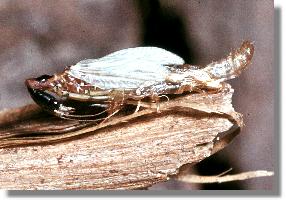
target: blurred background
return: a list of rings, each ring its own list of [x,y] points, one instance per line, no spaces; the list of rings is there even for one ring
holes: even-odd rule
[[[254,41],[256,50],[251,67],[244,72],[239,78],[230,82],[235,90],[233,101],[234,109],[244,115],[245,126],[240,134],[229,147],[194,166],[194,172],[201,175],[217,175],[233,167],[232,173],[256,170],[266,170],[273,171],[278,159],[274,154],[274,81],[273,50],[274,38],[273,19],[274,9],[272,0],[143,0],[48,0],[0,0],[0,110],[22,106],[33,102],[29,95],[24,84],[26,78],[37,77],[43,74],[51,74],[62,71],[64,67],[75,63],[86,58],[97,58],[120,49],[139,46],[156,46],[164,48],[183,57],[187,63],[202,66],[226,56],[230,50],[239,47],[243,40]],[[193,185],[171,181],[155,185],[149,188],[154,190],[169,189],[233,189],[272,190],[275,184],[274,178],[259,178],[238,182],[207,185]]]

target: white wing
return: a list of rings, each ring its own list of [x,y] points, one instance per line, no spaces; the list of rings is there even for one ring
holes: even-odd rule
[[[142,85],[147,84],[157,83],[165,80],[165,78],[169,71],[167,65],[180,65],[184,64],[184,60],[180,57],[170,52],[160,48],[154,47],[138,47],[136,48],[130,48],[118,51],[98,59],[89,59],[81,61],[75,65],[70,67],[69,74],[86,82],[104,89],[121,88],[137,88]]]

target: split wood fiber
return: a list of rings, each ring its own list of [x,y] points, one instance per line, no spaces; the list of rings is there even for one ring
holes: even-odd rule
[[[101,124],[64,120],[48,115],[35,105],[31,105],[20,108],[0,112],[0,188],[5,189],[114,189],[136,189],[145,188],[159,182],[165,181],[179,173],[182,166],[188,164],[192,165],[206,158],[215,152],[225,147],[238,132],[243,124],[241,115],[234,111],[231,103],[233,91],[230,85],[225,84],[221,92],[189,94],[175,98],[160,104],[160,112],[156,112],[156,105],[151,105],[147,108],[141,108],[139,112],[126,115],[115,115],[107,121]]]

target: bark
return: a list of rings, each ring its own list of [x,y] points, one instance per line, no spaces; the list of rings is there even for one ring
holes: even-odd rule
[[[126,113],[117,114],[101,124],[64,120],[48,115],[35,105],[31,105],[16,109],[0,112],[0,188],[5,189],[134,189],[145,188],[159,182],[165,181],[181,172],[185,165],[192,165],[206,158],[226,146],[238,133],[243,123],[240,114],[234,111],[231,102],[233,91],[230,85],[226,84],[221,92],[207,93],[197,93],[176,97],[160,104],[160,113],[156,109],[156,104],[145,104],[139,112],[126,115]]]

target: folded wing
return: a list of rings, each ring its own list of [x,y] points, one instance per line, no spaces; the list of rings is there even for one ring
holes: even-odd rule
[[[102,89],[133,89],[143,85],[151,85],[155,83],[163,82],[170,71],[168,67],[170,65],[180,65],[184,64],[184,60],[180,57],[170,52],[160,48],[154,47],[139,47],[135,48],[130,48],[118,51],[98,59],[89,59],[81,61],[75,65],[70,67],[68,71],[69,74],[90,84],[98,87]]]

